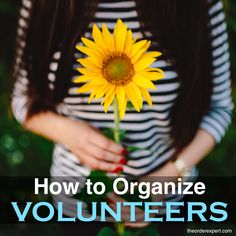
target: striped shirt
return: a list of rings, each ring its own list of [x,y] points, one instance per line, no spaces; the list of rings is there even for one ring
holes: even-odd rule
[[[178,75],[176,69],[175,62],[166,58],[154,62],[151,66],[161,68],[165,73],[165,78],[155,83],[158,84],[157,90],[150,92],[153,102],[152,108],[145,102],[142,111],[138,113],[132,108],[128,110],[123,121],[121,123],[121,129],[126,130],[126,137],[123,143],[127,146],[136,146],[143,149],[130,152],[130,159],[124,167],[123,173],[135,176],[143,175],[157,168],[171,158],[174,152],[173,141],[170,135],[170,111],[178,95],[179,85]],[[219,143],[224,134],[231,119],[232,106],[231,93],[230,70],[228,37],[222,1],[209,1],[210,6],[209,10],[212,48],[213,68],[212,74],[213,88],[213,92],[211,96],[211,105],[208,114],[203,117],[200,127],[206,131]],[[58,113],[73,119],[86,121],[97,128],[102,129],[110,127],[114,127],[112,107],[105,114],[99,100],[88,104],[88,100],[89,94],[78,95],[76,91],[77,87],[73,82],[73,76],[67,96],[64,99],[56,108]],[[101,0],[98,5],[95,15],[84,36],[91,39],[91,30],[94,22],[100,27],[105,22],[110,30],[113,30],[117,17],[123,20],[134,33],[134,37],[138,36],[141,40],[145,29],[141,29],[137,11],[135,0]],[[20,122],[24,121],[27,111],[27,97],[25,93],[28,84],[27,71],[20,66],[21,62],[21,58],[25,48],[24,33],[27,26],[27,21],[31,4],[31,0],[23,0],[23,6],[20,11],[18,31],[19,41],[20,46],[17,52],[16,67],[18,75],[14,87],[12,95],[12,108],[16,119]],[[80,163],[79,159],[64,146],[60,144],[55,144],[51,169],[52,176],[88,176],[90,172],[90,168]],[[60,58],[60,51],[56,51],[53,56],[48,77],[48,85],[52,90],[56,79],[55,72],[58,68],[57,60]],[[75,60],[84,56],[75,50]],[[151,32],[146,32],[145,39],[152,38]],[[73,70],[81,65],[75,63]],[[156,41],[151,43],[155,45]]]

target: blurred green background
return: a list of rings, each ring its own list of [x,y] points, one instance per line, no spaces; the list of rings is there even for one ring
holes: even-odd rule
[[[0,0],[0,87],[0,175],[14,175],[18,176],[27,175],[48,175],[50,166],[51,158],[52,144],[49,142],[24,130],[14,119],[11,113],[9,105],[10,89],[12,83],[10,74],[11,72],[11,66],[13,59],[18,10],[21,1],[15,0]],[[228,130],[228,131],[221,144],[217,146],[211,154],[200,165],[200,174],[205,175],[222,175],[224,176],[235,175],[236,163],[236,120],[234,115],[233,121]],[[225,8],[227,16],[228,26],[230,37],[232,64],[232,74],[234,99],[235,101],[236,87],[236,32],[236,0],[225,0]]]
[[[45,140],[24,130],[13,118],[9,104],[10,96],[10,89],[12,84],[11,77],[11,67],[14,53],[17,19],[20,0],[0,0],[0,89],[0,176],[21,176],[44,175],[48,175],[51,162],[52,143]],[[220,145],[218,145],[210,155],[199,165],[200,175],[236,176],[236,119],[234,114],[233,121]],[[236,0],[224,0],[230,39],[230,47],[232,63],[232,71],[233,93],[234,101],[236,101],[236,12]],[[0,235],[61,235],[57,225],[50,225],[50,227],[33,225],[17,225],[13,226],[7,225],[1,225]],[[193,228],[197,226],[195,224]]]

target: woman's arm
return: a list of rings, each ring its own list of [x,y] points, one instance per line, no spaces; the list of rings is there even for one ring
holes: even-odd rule
[[[27,92],[29,88],[29,74],[24,63],[23,56],[25,51],[27,30],[29,19],[29,10],[31,7],[31,1],[22,0],[22,6],[20,10],[19,23],[17,31],[18,32],[17,43],[19,46],[16,52],[16,58],[14,72],[14,76],[16,80],[13,87],[11,104],[13,113],[18,122],[24,126],[29,130],[53,141],[62,144],[67,148],[77,157],[79,162],[84,164],[93,169],[97,169],[106,171],[117,172],[122,170],[122,165],[125,164],[125,159],[123,156],[124,151],[122,147],[110,140],[100,133],[97,129],[82,121],[75,121],[50,111],[46,112],[42,112],[31,117],[27,118],[28,108],[28,99]]]
[[[205,130],[199,129],[199,130],[191,143],[184,149],[182,151],[178,156],[177,159],[179,158],[183,160],[185,163],[187,168],[191,168],[192,166],[196,165],[212,150],[216,143],[214,138],[207,132]],[[150,176],[169,176],[179,176],[179,173],[176,168],[172,161],[168,161],[163,167],[158,170],[151,173]]]
[[[211,102],[209,111],[203,118],[198,131],[192,142],[179,154],[177,158],[183,159],[187,167],[191,167],[197,164],[211,151],[215,144],[220,142],[231,120],[233,105],[231,95],[230,67],[228,46],[228,36],[226,27],[225,16],[223,10],[223,5],[221,0],[210,2],[209,14],[210,20],[211,34],[210,34],[212,45],[212,64],[213,68],[212,75],[213,90],[211,96]],[[176,176],[179,174],[174,166],[173,162],[168,162],[164,167],[152,174],[152,175],[165,176]]]
[[[35,115],[24,122],[24,126],[29,130],[39,135],[58,143],[62,144],[67,148],[75,155],[76,155],[80,162],[88,166],[93,169],[103,170],[106,171],[113,172],[121,171],[121,167],[124,162],[124,158],[122,154],[124,151],[122,147],[111,140],[107,138],[102,134],[94,127],[83,121],[72,120],[52,112],[48,111]]]

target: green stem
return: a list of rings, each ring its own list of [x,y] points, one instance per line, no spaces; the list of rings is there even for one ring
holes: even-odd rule
[[[120,121],[119,112],[117,98],[115,98],[114,101],[113,105],[114,109],[114,113],[115,127],[114,138],[115,142],[119,144],[120,142]]]
[[[123,222],[119,222],[121,223],[117,223],[117,228],[118,230],[117,231],[119,235],[122,235],[125,231],[125,227]]]
[[[119,111],[117,98],[115,98],[113,103],[114,113],[115,130],[114,131],[114,141],[119,144],[120,142],[120,122]],[[122,235],[123,234],[125,230],[125,226],[123,222],[118,222],[120,223],[115,223],[116,229],[119,235]]]

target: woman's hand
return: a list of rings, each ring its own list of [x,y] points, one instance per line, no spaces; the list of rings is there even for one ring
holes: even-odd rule
[[[65,141],[65,143],[72,152],[74,154],[77,156],[80,162],[92,168],[92,169],[101,170],[109,172],[120,172],[122,169],[122,165],[126,164],[126,160],[123,154],[125,154],[125,149],[121,145],[117,144],[113,141],[104,136],[99,130],[94,127],[83,121],[72,121],[69,129],[70,135],[68,135],[68,140]]]
[[[67,147],[78,158],[80,162],[88,166],[93,169],[116,173],[122,171],[122,166],[127,162],[125,158],[126,150],[122,146],[117,144],[111,140],[105,137],[99,130],[94,127],[83,121],[78,120],[78,121],[67,118],[55,113],[51,112],[43,112],[29,118],[24,124],[26,128],[32,131],[57,143],[60,143]]]

